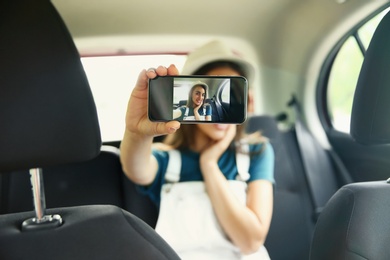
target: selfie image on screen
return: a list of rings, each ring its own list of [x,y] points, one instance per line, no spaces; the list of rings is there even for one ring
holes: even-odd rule
[[[173,84],[174,84],[173,99],[173,119],[181,121],[204,121],[221,122],[228,115],[230,106],[230,79],[216,78],[175,78]]]

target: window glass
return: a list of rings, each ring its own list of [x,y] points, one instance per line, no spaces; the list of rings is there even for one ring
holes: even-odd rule
[[[352,109],[353,96],[361,66],[363,60],[363,56],[353,36],[349,38],[341,48],[333,64],[330,75],[328,85],[328,108],[335,128],[340,131],[349,132],[350,122],[350,117]]]
[[[389,9],[386,10],[377,15],[372,19],[361,27],[358,31],[359,36],[365,47],[367,50],[367,48],[375,30],[385,14],[386,14]]]
[[[230,85],[230,79],[226,84],[225,82],[225,87],[223,89],[221,94],[221,98],[222,102],[226,103],[230,103],[230,90],[231,92]]]
[[[186,58],[186,55],[134,55],[132,56],[118,56],[96,57],[85,57],[81,59],[92,91],[97,108],[102,137],[102,141],[117,141],[122,139],[125,127],[125,115],[127,107],[127,103],[138,76],[142,69],[146,69],[160,65],[168,66],[174,63],[180,71],[183,66]]]
[[[328,81],[327,98],[327,102],[328,112],[333,126],[336,130],[348,133],[350,126],[350,120],[352,108],[353,97],[362,63],[364,58],[364,54],[358,44],[358,39],[355,38],[355,33],[357,34],[366,49],[368,46],[374,32],[380,21],[383,17],[390,9],[388,8],[367,22],[362,26],[356,32],[352,32],[350,37],[343,44],[333,62]]]

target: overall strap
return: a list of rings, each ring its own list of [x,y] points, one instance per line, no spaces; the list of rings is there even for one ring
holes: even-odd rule
[[[168,153],[169,155],[168,164],[165,176],[165,180],[170,183],[174,183],[179,181],[180,179],[181,165],[182,164],[181,159],[181,155],[179,151],[177,150],[169,150]]]
[[[169,150],[168,152],[169,156],[167,169],[166,171],[165,178],[166,182],[171,183],[179,182],[180,178],[181,168],[182,163],[180,151],[176,150]],[[245,181],[249,180],[250,176],[249,171],[250,161],[249,150],[249,146],[250,145],[246,144],[241,145],[243,152],[236,152],[236,163],[238,174],[235,180]]]
[[[249,170],[250,162],[249,149],[249,145],[247,144],[241,144],[241,151],[243,152],[236,151],[236,164],[238,172],[238,175],[236,176],[236,180],[244,181],[248,181],[250,177]]]
[[[185,112],[184,116],[187,117],[189,113],[189,107],[186,106],[185,108]]]

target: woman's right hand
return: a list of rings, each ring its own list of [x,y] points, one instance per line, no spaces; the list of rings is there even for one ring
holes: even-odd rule
[[[175,65],[170,65],[168,68],[160,66],[156,69],[143,70],[139,75],[136,85],[133,90],[129,100],[126,115],[126,131],[130,132],[130,133],[142,136],[155,136],[169,134],[173,133],[180,128],[180,123],[177,121],[171,121],[166,123],[162,122],[155,123],[150,121],[147,114],[148,100],[148,81],[158,76],[174,75],[178,75],[178,71]]]

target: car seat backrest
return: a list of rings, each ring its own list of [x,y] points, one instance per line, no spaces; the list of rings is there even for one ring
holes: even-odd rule
[[[209,102],[212,107],[213,111],[213,120],[218,121],[223,121],[225,118],[225,116],[222,105],[217,98],[215,94],[210,100],[210,102]]]
[[[100,151],[101,143],[99,125],[95,106],[77,50],[61,18],[50,1],[46,0],[31,1],[27,0],[2,0],[0,4],[0,73],[0,116],[1,120],[0,135],[0,173],[15,171],[31,170],[34,197],[35,211],[0,215],[0,259],[129,259],[133,258],[146,259],[179,259],[177,255],[165,241],[149,226],[133,215],[117,207],[108,205],[59,208],[45,210],[42,174],[41,169],[74,163],[78,163],[95,158]]]
[[[137,191],[136,185],[131,181],[123,174],[123,179],[124,203],[124,208],[131,213],[135,215],[141,219],[153,228],[155,228],[157,222],[159,210],[155,204],[150,200],[150,198],[144,195]]]
[[[276,119],[270,116],[253,116],[248,118],[247,125],[247,132],[260,131],[264,136],[268,138],[274,149],[275,155],[275,163],[274,174],[276,184],[274,188],[274,205],[272,221],[265,245],[270,255],[271,259],[307,259],[309,255],[311,237],[314,230],[314,220],[312,217],[313,208],[311,203],[310,196],[306,182],[299,149],[297,145],[296,136],[294,131],[283,131],[279,130]],[[283,250],[280,249],[283,244]]]
[[[390,240],[390,225],[387,224],[390,213],[390,204],[387,202],[390,195],[390,185],[385,181],[375,181],[349,184],[341,188],[331,199],[321,214],[315,229],[311,251],[310,258],[314,260],[341,259],[388,259],[390,255],[390,247],[387,245]]]

